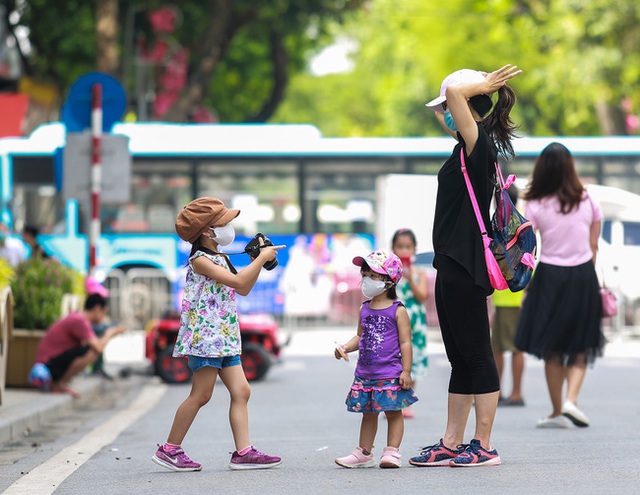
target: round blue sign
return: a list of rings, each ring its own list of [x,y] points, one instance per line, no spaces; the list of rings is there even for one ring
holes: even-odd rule
[[[102,88],[102,106],[103,110],[102,127],[103,132],[109,132],[114,124],[123,116],[126,108],[126,93],[118,80],[107,74],[99,72],[92,72],[79,77],[71,87],[62,108],[61,117],[69,132],[81,132],[91,127],[92,97],[92,89],[95,84],[100,84]]]

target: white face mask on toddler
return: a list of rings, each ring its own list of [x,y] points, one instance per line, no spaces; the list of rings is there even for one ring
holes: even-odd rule
[[[235,237],[235,230],[233,226],[229,223],[225,225],[220,227],[211,227],[210,230],[214,231],[215,237],[211,238],[219,245],[222,246],[226,246],[230,244],[234,241]]]
[[[362,279],[362,285],[361,289],[364,296],[368,298],[372,298],[383,293],[387,289],[386,284],[384,281],[375,280],[365,275]]]

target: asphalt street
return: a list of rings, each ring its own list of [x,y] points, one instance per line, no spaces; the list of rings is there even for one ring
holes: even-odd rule
[[[591,427],[562,430],[537,430],[534,423],[550,411],[541,362],[527,358],[524,387],[526,407],[499,408],[492,441],[503,459],[502,466],[464,469],[411,467],[406,461],[424,445],[436,443],[445,429],[448,364],[441,345],[435,337],[431,343],[429,375],[415,386],[420,401],[415,406],[416,417],[405,422],[405,436],[401,448],[403,468],[387,470],[377,468],[352,470],[337,467],[333,458],[348,454],[357,444],[360,415],[347,412],[343,402],[353,375],[353,362],[336,361],[331,352],[335,341],[347,340],[351,330],[306,330],[296,331],[281,363],[272,369],[264,382],[253,383],[250,407],[251,441],[259,450],[283,456],[283,464],[274,470],[234,471],[227,469],[233,444],[227,417],[228,396],[221,382],[217,384],[213,399],[201,411],[183,444],[187,454],[204,465],[202,472],[178,473],[166,471],[150,461],[158,443],[165,441],[175,410],[188,393],[189,385],[167,386],[152,377],[136,377],[112,408],[83,415],[75,430],[21,452],[14,461],[0,468],[0,489],[10,493],[54,493],[63,495],[188,493],[261,494],[309,494],[456,493],[460,492],[574,494],[636,493],[640,488],[640,468],[634,457],[640,445],[639,342],[618,340],[610,345],[605,356],[588,371],[579,405],[591,418]],[[379,457],[385,444],[386,423],[381,417],[374,454]],[[472,414],[466,440],[471,440],[474,422]]]

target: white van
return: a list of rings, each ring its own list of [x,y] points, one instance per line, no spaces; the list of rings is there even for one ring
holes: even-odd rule
[[[635,301],[640,299],[640,265],[638,261],[640,257],[640,196],[619,188],[597,185],[587,185],[588,191],[599,203],[603,211],[603,219],[597,266],[598,275],[602,282],[615,290],[621,300],[621,311],[624,305],[625,321],[621,324],[633,324],[635,319]]]

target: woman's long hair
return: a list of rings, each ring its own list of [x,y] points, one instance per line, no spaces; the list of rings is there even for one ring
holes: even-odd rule
[[[515,154],[511,141],[516,135],[516,131],[517,127],[509,115],[516,102],[516,95],[512,88],[505,84],[498,91],[498,98],[491,112],[485,118],[484,113],[478,110],[483,110],[482,105],[474,104],[473,97],[470,101],[472,105],[483,119],[482,123],[487,133],[494,142],[499,153],[509,160],[513,158]]]
[[[572,209],[577,207],[582,200],[585,189],[578,176],[576,171],[573,157],[569,150],[562,144],[555,142],[546,146],[536,161],[530,185],[524,196],[525,200],[541,199],[548,196],[556,195],[560,203],[560,211],[564,214],[569,213]]]

